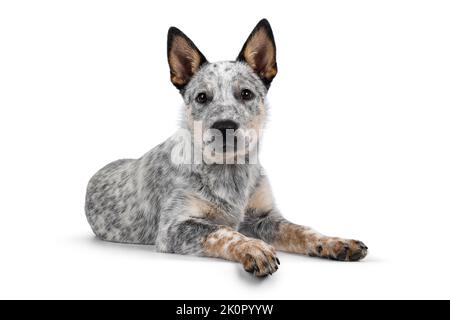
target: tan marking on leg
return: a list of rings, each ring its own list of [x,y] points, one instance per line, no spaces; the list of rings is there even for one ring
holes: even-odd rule
[[[278,269],[275,248],[260,240],[249,238],[231,229],[231,228],[224,227],[212,233],[204,240],[203,245],[205,251],[205,255],[214,257],[218,257],[233,261],[240,262],[244,267],[246,271],[251,272],[258,276],[263,276],[274,273]]]
[[[273,244],[277,249],[285,251],[298,253],[305,254],[311,253],[311,247],[316,244],[321,235],[310,228],[293,224],[288,223],[284,224],[281,224],[278,235]]]
[[[190,195],[188,204],[189,208],[189,211],[193,217],[203,218],[208,220],[216,224],[231,226],[235,226],[237,223],[236,218],[228,214],[222,210],[216,205],[206,200],[202,199],[195,195]]]
[[[250,209],[258,209],[258,211],[270,211],[273,207],[273,198],[269,183],[265,178],[255,190],[251,196],[248,203],[247,208]]]
[[[226,258],[224,259],[240,262],[242,257],[236,251],[236,247],[240,245],[247,240],[247,237],[229,228],[224,227],[212,233],[208,236],[204,242],[204,247],[208,255],[212,256]]]
[[[281,224],[278,235],[273,244],[277,249],[285,251],[297,253],[314,256],[318,256],[331,259],[343,261],[355,261],[360,260],[367,255],[367,248],[362,242],[355,240],[342,239],[337,237],[327,237],[317,232],[310,228],[289,223]]]

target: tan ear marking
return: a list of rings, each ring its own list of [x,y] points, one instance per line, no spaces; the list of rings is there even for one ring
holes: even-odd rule
[[[179,30],[177,28],[171,27],[168,34],[168,59],[172,83],[178,88],[180,89],[186,85],[192,77],[200,68],[202,64],[207,62],[206,58],[202,54],[191,40]]]
[[[237,60],[246,62],[258,75],[262,79],[267,86],[277,74],[276,55],[276,48],[271,27],[267,20],[263,19],[258,24],[252,32],[245,43],[239,55]]]

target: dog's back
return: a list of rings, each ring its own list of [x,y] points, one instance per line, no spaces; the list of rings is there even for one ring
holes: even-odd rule
[[[172,181],[177,168],[172,166],[166,150],[171,143],[169,139],[166,143],[161,144],[139,159],[130,159],[118,160],[109,164],[101,169],[90,179],[87,189],[85,210],[87,218],[96,236],[103,240],[126,243],[154,244],[156,237],[162,203],[172,191],[173,185]]]

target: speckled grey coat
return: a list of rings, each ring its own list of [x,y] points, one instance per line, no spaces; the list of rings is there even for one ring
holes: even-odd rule
[[[180,146],[176,134],[140,158],[119,160],[109,164],[96,173],[88,183],[85,207],[87,218],[94,232],[100,239],[124,243],[155,244],[159,251],[183,254],[191,254],[218,257],[242,263],[245,270],[261,277],[277,271],[279,262],[275,249],[283,250],[338,260],[354,261],[364,258],[368,249],[362,242],[324,236],[307,227],[293,224],[285,220],[275,207],[267,178],[264,174],[259,163],[231,164],[212,163],[205,160],[199,163],[174,163],[172,156],[174,148]],[[201,122],[204,136],[208,135],[207,130],[212,128],[231,129],[254,130],[260,132],[264,125],[266,114],[265,98],[270,85],[277,72],[275,43],[269,23],[265,19],[260,21],[248,38],[236,61],[209,63],[192,41],[179,30],[173,27],[169,29],[168,42],[168,58],[172,82],[180,91],[185,103],[181,129],[194,135],[194,123]],[[244,150],[224,150],[223,155],[225,159],[235,156],[234,152],[252,152],[256,145]],[[210,142],[206,139],[200,143],[202,148],[208,148]]]

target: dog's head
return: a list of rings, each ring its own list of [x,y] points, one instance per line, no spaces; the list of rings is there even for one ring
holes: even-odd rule
[[[185,116],[184,123],[186,128],[193,131],[196,123],[201,123],[203,132],[203,142],[206,147],[215,141],[215,150],[221,150],[224,154],[229,153],[230,144],[234,146],[234,151],[240,151],[235,140],[241,134],[246,134],[252,130],[259,133],[264,124],[266,112],[264,103],[268,88],[277,72],[276,55],[276,49],[273,35],[269,22],[263,18],[256,26],[245,43],[236,60],[213,63],[209,63],[205,57],[190,39],[176,27],[170,27],[168,34],[168,59],[170,70],[171,81],[179,90],[183,97],[185,104]],[[222,147],[216,147],[218,142]]]

